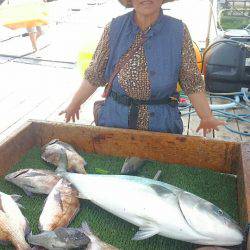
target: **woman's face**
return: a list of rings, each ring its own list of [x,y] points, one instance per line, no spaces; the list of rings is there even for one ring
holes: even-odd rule
[[[159,12],[160,9],[163,2],[163,0],[131,0],[131,2],[136,12],[139,14],[147,16],[149,15],[153,15]]]

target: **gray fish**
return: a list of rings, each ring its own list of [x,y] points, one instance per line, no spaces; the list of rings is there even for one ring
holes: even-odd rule
[[[4,193],[0,192],[0,240],[5,243],[10,242],[14,245],[17,250],[30,250],[31,248],[26,241],[25,238],[30,232],[29,226],[27,221],[26,219],[21,212],[16,201],[18,197],[17,195],[11,196]]]
[[[84,234],[89,237],[91,242],[90,242],[86,248],[86,250],[117,250],[119,249],[109,244],[104,242],[101,240],[95,235],[93,233],[90,228],[86,222],[83,222],[82,225],[82,229],[81,229]]]
[[[124,174],[132,174],[138,171],[140,167],[142,167],[146,162],[146,160],[144,159],[142,159],[138,157],[127,157],[125,160],[125,161],[122,167],[121,173]]]
[[[42,231],[51,231],[57,228],[64,227],[68,226],[70,222],[71,222],[78,212],[80,207],[80,203],[78,197],[78,191],[74,188],[72,186],[67,180],[61,179],[55,186],[50,193],[47,198],[44,205],[43,210],[40,216],[39,221],[39,229]]]
[[[52,164],[56,166],[58,166],[61,149],[64,149],[67,155],[68,163],[68,171],[71,172],[75,172],[79,173],[86,174],[85,166],[87,165],[87,162],[76,152],[72,146],[57,139],[55,139],[46,144],[41,148],[42,154],[42,156],[41,156],[43,160]]]
[[[33,193],[45,194],[49,194],[58,181],[62,178],[55,173],[55,172],[47,170],[37,169],[21,169],[21,170],[11,173],[5,176],[5,180],[6,180],[18,186],[23,189],[26,194],[30,196]]]
[[[45,231],[40,234],[36,235],[29,234],[28,238],[28,242],[33,245],[38,245],[50,250],[65,249],[71,249],[82,248],[89,244],[90,240],[89,237],[84,234],[81,228],[65,228],[63,227],[56,229],[53,231]]]

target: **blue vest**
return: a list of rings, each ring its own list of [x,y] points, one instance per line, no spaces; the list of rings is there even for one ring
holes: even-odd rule
[[[164,15],[161,9],[161,13],[158,19],[147,34],[148,38],[144,45],[143,44],[148,67],[149,79],[151,83],[151,99],[161,99],[173,95],[176,91],[176,86],[178,81],[182,55],[183,35],[183,24],[180,20]],[[136,35],[140,30],[134,21],[134,10],[124,15],[118,17],[112,20],[110,28],[109,40],[110,52],[104,78],[108,81],[113,71],[115,66],[119,60],[128,50],[135,40]],[[165,104],[163,105],[149,105],[148,108],[150,116],[149,123],[149,130],[174,133],[182,133],[183,129],[183,125],[179,114],[178,107],[174,107]],[[101,110],[99,118],[99,125],[104,126],[113,127],[128,128],[128,121],[129,107],[119,104],[109,97],[106,101],[104,106]],[[113,90],[125,96],[125,92],[119,83],[117,76],[113,83]]]

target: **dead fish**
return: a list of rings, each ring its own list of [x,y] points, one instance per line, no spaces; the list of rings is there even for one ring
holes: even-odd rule
[[[122,167],[121,173],[124,174],[132,174],[138,171],[140,167],[142,167],[145,163],[147,161],[138,157],[127,157],[125,160],[125,161]]]
[[[43,160],[52,164],[56,166],[58,166],[61,149],[63,149],[66,151],[68,162],[68,171],[71,172],[75,172],[79,173],[86,174],[85,166],[87,165],[87,162],[76,152],[72,146],[57,139],[55,139],[44,145],[41,150],[42,152],[42,156],[41,156]]]
[[[30,196],[34,193],[45,194],[49,194],[58,181],[61,179],[55,172],[47,170],[37,169],[23,169],[9,174],[5,176],[5,180],[6,180],[18,186],[23,189],[26,194]]]
[[[14,245],[17,250],[30,250],[31,248],[26,241],[25,238],[30,232],[29,225],[26,219],[23,215],[18,206],[19,204],[15,202],[21,197],[17,195],[15,195],[11,196],[4,193],[0,192],[0,240],[4,242],[10,242]]]
[[[80,207],[80,203],[78,198],[78,193],[76,189],[72,187],[72,185],[66,180],[61,179],[55,186],[50,193],[45,201],[44,207],[39,219],[39,229],[42,231],[52,231],[60,227],[67,227],[70,222],[76,215]]]
[[[38,245],[50,250],[61,249],[71,249],[82,248],[89,244],[90,240],[88,236],[87,236],[83,233],[81,228],[66,228],[63,227],[56,229],[53,231],[45,231],[40,234],[36,235],[29,234],[28,238],[28,242],[33,245]]]
[[[86,248],[86,250],[117,250],[119,249],[109,244],[102,241],[95,235],[93,233],[90,228],[86,222],[84,222],[82,223],[82,227],[81,229],[84,234],[89,237],[91,242],[90,242]]]

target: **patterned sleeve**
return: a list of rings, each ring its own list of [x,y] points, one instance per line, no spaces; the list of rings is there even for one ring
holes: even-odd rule
[[[205,86],[204,81],[198,68],[196,58],[195,52],[193,46],[192,40],[187,27],[184,23],[184,35],[182,51],[182,64],[181,66],[179,78],[181,87],[185,93],[187,95],[199,92],[201,92],[205,91]]]
[[[109,40],[110,22],[104,29],[104,31],[100,40],[98,44],[90,64],[86,70],[84,74],[84,78],[89,81],[89,83],[97,87],[106,85],[106,81],[104,75],[109,56]]]

